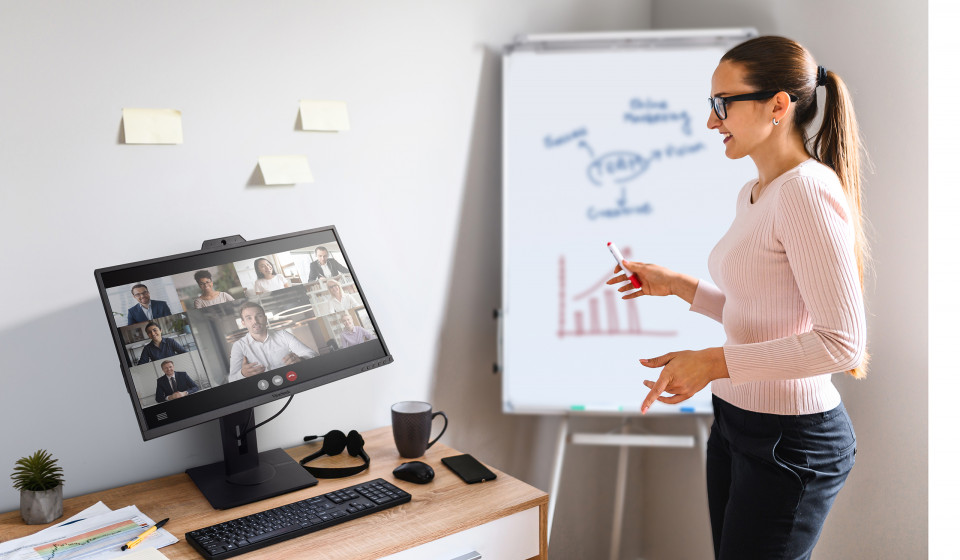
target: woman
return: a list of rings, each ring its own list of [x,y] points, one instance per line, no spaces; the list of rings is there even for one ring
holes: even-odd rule
[[[735,220],[709,256],[709,269],[718,286],[653,264],[623,261],[622,266],[639,276],[642,289],[635,291],[629,283],[619,288],[625,297],[676,295],[691,304],[691,309],[722,322],[728,339],[722,348],[675,352],[640,362],[649,368],[663,368],[656,382],[643,382],[651,389],[640,409],[645,413],[654,402],[676,403],[685,400],[712,381],[715,418],[708,443],[707,487],[716,558],[809,558],[833,502],[854,463],[856,438],[830,374],[845,371],[860,379],[866,372],[865,317],[862,292],[866,248],[861,221],[858,129],[849,94],[840,77],[818,65],[801,45],[781,37],[758,37],[727,51],[713,75],[709,128],[720,132],[729,159],[752,158],[759,176],[745,185],[739,194]],[[806,130],[817,114],[816,87],[826,87],[822,127],[809,142]],[[612,284],[628,280],[622,274],[608,281]]]
[[[200,270],[195,273],[194,278],[200,289],[202,294],[194,300],[194,307],[198,309],[235,300],[229,293],[215,290],[211,273],[206,270]]]
[[[272,263],[267,258],[257,258],[254,263],[257,279],[255,282],[255,291],[258,295],[272,291],[290,287],[290,284],[281,276],[275,273]]]
[[[326,283],[330,296],[327,303],[327,314],[340,312],[356,308],[361,306],[354,296],[348,293],[344,293],[340,285],[336,280],[328,279]]]
[[[143,328],[151,341],[143,347],[140,357],[138,361],[138,365],[142,365],[152,361],[158,360],[187,352],[175,339],[162,337],[162,331],[160,327],[157,323],[151,321]]]

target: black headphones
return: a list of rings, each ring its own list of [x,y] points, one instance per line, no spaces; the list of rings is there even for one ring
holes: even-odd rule
[[[323,436],[323,443],[320,450],[300,460],[299,464],[312,475],[317,478],[340,478],[357,474],[368,468],[370,463],[370,458],[363,449],[364,441],[362,437],[356,430],[352,430],[345,436],[340,430],[332,430]],[[351,456],[360,456],[364,461],[363,465],[350,467],[332,468],[310,467],[305,464],[323,455],[331,456],[340,454],[346,448]],[[308,436],[304,440],[316,438]]]

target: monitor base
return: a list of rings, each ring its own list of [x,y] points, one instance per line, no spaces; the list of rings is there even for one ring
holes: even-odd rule
[[[258,453],[259,465],[253,469],[236,473],[227,477],[224,461],[187,469],[187,473],[215,509],[228,509],[309,487],[317,484],[317,480],[305,470],[283,450],[280,448]],[[275,472],[272,476],[268,476],[271,470]]]

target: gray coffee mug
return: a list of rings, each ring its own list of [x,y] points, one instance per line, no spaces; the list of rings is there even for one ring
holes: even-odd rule
[[[448,420],[446,416],[442,411],[432,412],[432,407],[429,403],[416,401],[402,401],[391,406],[393,432],[396,446],[401,456],[405,458],[415,458],[423,456],[426,450],[439,440],[447,428]],[[431,433],[433,419],[438,415],[444,417],[444,425],[439,435],[430,442],[429,438]]]

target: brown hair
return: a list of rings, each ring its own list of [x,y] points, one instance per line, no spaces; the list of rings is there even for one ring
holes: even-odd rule
[[[248,300],[239,307],[238,314],[239,318],[243,321],[243,311],[248,308],[259,308],[260,312],[265,314],[264,308],[259,304],[255,302]]]
[[[761,36],[732,47],[720,60],[741,64],[745,71],[745,82],[759,90],[771,90],[792,93],[799,98],[795,105],[793,125],[799,132],[810,155],[833,170],[837,174],[848,202],[855,234],[854,249],[862,290],[864,285],[864,271],[869,258],[869,250],[864,230],[861,200],[861,155],[862,149],[857,122],[850,94],[841,78],[832,71],[825,71],[825,85],[824,111],[821,126],[812,138],[807,133],[817,113],[816,92],[819,68],[809,51],[793,40],[775,36]],[[865,350],[861,364],[848,372],[856,378],[865,378],[869,356]]]

